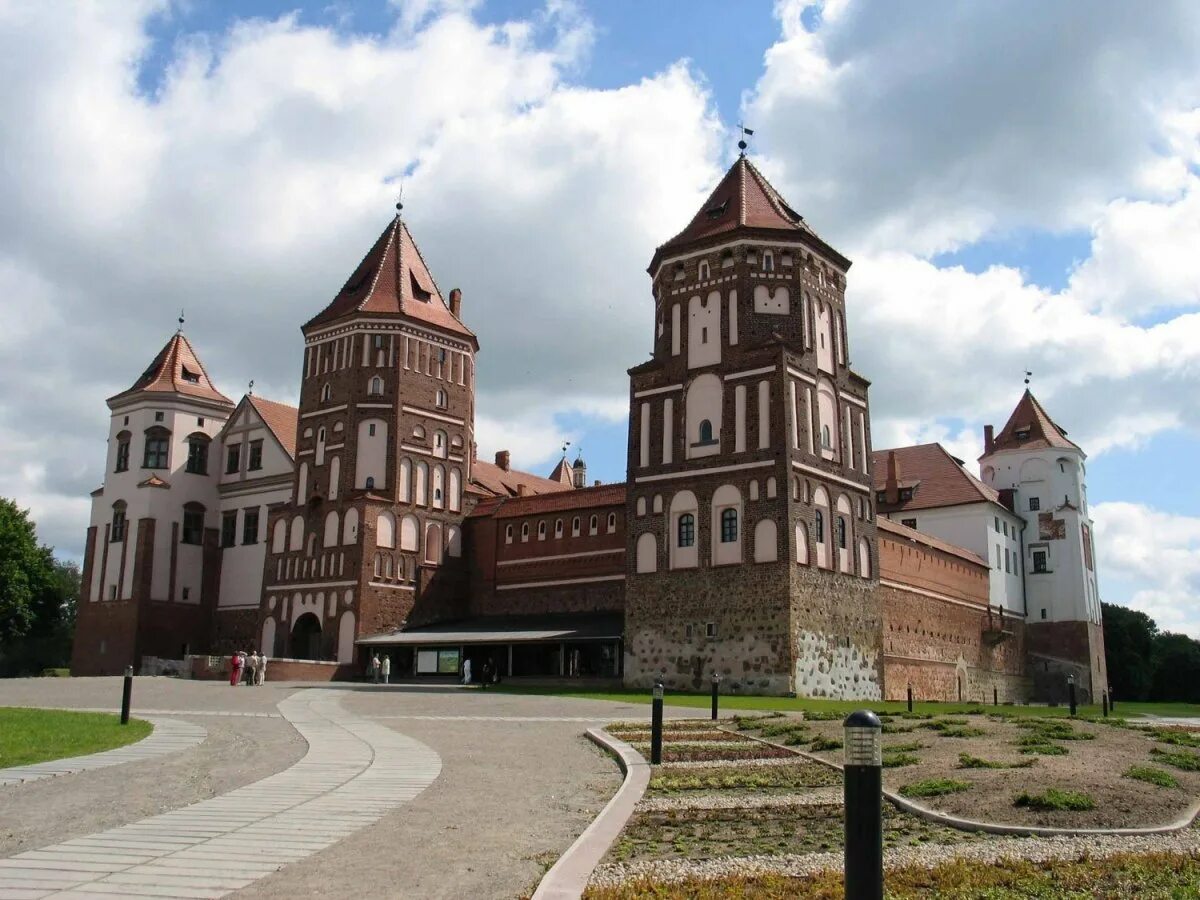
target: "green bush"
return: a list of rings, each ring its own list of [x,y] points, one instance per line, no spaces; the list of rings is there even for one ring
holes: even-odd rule
[[[843,745],[841,740],[819,736],[812,741],[810,746],[810,750],[817,752],[835,750],[841,749]]]
[[[1026,744],[1021,744],[1019,750],[1020,754],[1033,755],[1056,756],[1068,755],[1068,751],[1066,747],[1050,743],[1045,743],[1033,742]]]
[[[943,737],[952,738],[964,738],[977,737],[986,734],[985,730],[973,727],[947,727],[939,730],[938,734]]]
[[[912,753],[903,752],[895,753],[884,752],[882,756],[882,767],[887,768],[901,767],[919,764],[920,760],[919,757]]]
[[[1156,728],[1149,731],[1153,740],[1172,745],[1185,747],[1200,748],[1200,734],[1181,729],[1167,728]]]
[[[1125,772],[1123,777],[1139,780],[1162,787],[1177,788],[1179,784],[1176,778],[1164,770],[1150,766],[1133,766]]]
[[[1183,750],[1172,752],[1155,747],[1150,750],[1152,755],[1162,762],[1184,771],[1200,772],[1200,755]]]
[[[993,769],[1028,768],[1035,764],[1036,759],[1030,759],[1014,763],[1009,763],[979,758],[966,753],[960,753],[958,768],[965,769]]]
[[[1060,719],[1034,719],[1032,720],[1017,722],[1017,727],[1034,731],[1036,735],[1044,740],[1090,740],[1095,739],[1096,735],[1088,732],[1076,731],[1071,723]]]
[[[883,753],[892,753],[913,752],[925,749],[927,746],[919,741],[913,741],[908,743],[886,746],[882,747]]]
[[[899,793],[904,796],[917,798],[938,796],[967,790],[972,786],[967,782],[949,779],[930,779],[901,786]]]
[[[70,677],[70,672],[69,668],[46,668],[41,671],[41,677],[54,677],[63,678]]]
[[[1077,791],[1053,789],[1052,787],[1041,794],[1031,794],[1027,792],[1023,792],[1014,799],[1014,806],[1039,811],[1085,811],[1095,809],[1095,804],[1091,797],[1085,793]]]
[[[839,721],[845,718],[845,714],[833,711],[805,710],[803,713],[805,719],[809,721]]]

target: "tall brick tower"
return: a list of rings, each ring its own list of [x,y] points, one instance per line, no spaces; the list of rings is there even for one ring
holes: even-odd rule
[[[1026,521],[1022,538],[1029,668],[1036,699],[1061,702],[1067,698],[1067,677],[1073,675],[1083,702],[1095,702],[1107,685],[1101,604],[1097,582],[1093,528],[1087,504],[1085,454],[1049,416],[1028,388],[998,436],[990,425],[985,428],[985,452],[980,458],[982,480],[1006,496],[1014,512]]]
[[[656,310],[653,357],[631,370],[627,509],[626,682],[645,687],[658,678],[674,688],[699,689],[716,670],[733,690],[848,698],[879,698],[882,684],[881,617],[875,589],[877,557],[871,486],[868,382],[849,369],[844,290],[850,261],[824,242],[742,154],[684,230],[656,250],[649,267]]]
[[[305,342],[299,410],[294,503],[273,508],[260,617],[261,644],[272,655],[353,663],[356,637],[452,614],[466,602],[461,530],[464,486],[470,481],[474,440],[474,356],[479,343],[461,320],[461,293],[453,289],[446,303],[405,224],[397,214],[329,305],[302,327]]]

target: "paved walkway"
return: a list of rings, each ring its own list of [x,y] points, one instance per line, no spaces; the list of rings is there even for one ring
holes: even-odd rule
[[[111,750],[82,756],[66,758],[40,763],[0,769],[0,786],[18,784],[78,772],[149,759],[190,748],[204,740],[208,732],[202,727],[174,719],[144,716],[153,726],[153,732],[141,741]]]
[[[341,708],[342,690],[317,689],[298,692],[279,704],[279,710],[309,743],[305,758],[285,771],[213,799],[127,825],[0,860],[0,900],[78,900],[116,895],[179,898],[219,898],[334,844],[420,794],[441,772],[441,760],[428,746]]]

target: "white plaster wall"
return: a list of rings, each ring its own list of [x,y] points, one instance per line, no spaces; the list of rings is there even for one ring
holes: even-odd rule
[[[719,291],[712,291],[705,299],[695,295],[689,300],[688,311],[688,367],[693,368],[720,363],[721,357],[720,323],[721,296]]]
[[[711,557],[714,565],[738,564],[742,562],[743,531],[744,523],[742,498],[739,489],[732,485],[722,485],[713,494],[710,528],[712,547]],[[737,515],[738,530],[736,540],[729,542],[722,542],[721,517],[725,509],[733,509]]]
[[[819,424],[817,444],[820,448],[820,453],[823,458],[832,459],[837,457],[839,445],[839,424],[836,413],[836,398],[832,387],[827,381],[823,380],[818,384],[817,397]],[[826,427],[829,433],[829,447],[824,446],[824,437]]]
[[[686,417],[686,430],[685,441],[688,458],[698,458],[718,454],[720,450],[722,411],[722,385],[720,379],[714,374],[709,373],[696,377],[688,387],[685,401]],[[707,420],[712,424],[714,444],[698,445],[700,424],[703,420]]]
[[[766,449],[770,447],[770,422],[771,418],[770,391],[769,381],[763,380],[758,383],[758,449]]]
[[[219,608],[257,607],[260,602],[265,561],[268,544],[267,524],[269,504],[288,502],[291,497],[290,485],[248,493],[223,497],[220,512],[238,510],[236,545],[223,549],[218,604]],[[246,545],[242,543],[245,508],[255,506],[259,508],[258,543]],[[219,515],[215,525],[220,526]]]
[[[828,304],[819,301],[815,304],[816,344],[816,351],[818,370],[832,374],[834,370],[833,363],[832,313]]]
[[[738,384],[735,389],[735,444],[734,451],[739,453],[745,451],[746,447],[746,398],[747,392],[745,384]]]
[[[355,466],[355,488],[365,488],[368,477],[372,477],[377,488],[382,489],[387,487],[386,468],[386,459],[388,439],[388,424],[381,419],[369,419],[359,423],[358,432],[357,455]],[[375,425],[375,435],[369,435],[371,425]]]
[[[776,286],[773,291],[767,284],[757,284],[754,290],[754,308],[756,313],[772,315],[788,315],[790,311],[790,296],[788,288],[783,286]]]
[[[636,572],[641,573],[651,573],[657,571],[657,548],[655,536],[651,533],[645,533],[639,536],[636,547]]]
[[[684,490],[676,493],[672,498],[668,519],[669,560],[671,569],[693,568],[698,565],[699,518],[697,499],[691,491]],[[680,547],[678,543],[678,525],[680,517],[685,514],[691,514],[695,517],[696,525],[695,540],[691,547]]]

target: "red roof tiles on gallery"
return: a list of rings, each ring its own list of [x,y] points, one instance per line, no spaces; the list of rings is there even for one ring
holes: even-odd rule
[[[999,493],[965,470],[963,464],[937,443],[873,451],[873,470],[874,488],[877,492],[886,490],[886,484],[889,454],[895,454],[901,488],[912,488],[912,497],[886,506],[895,510],[919,510],[981,502],[1000,503]]]
[[[401,314],[438,329],[474,340],[476,336],[451,311],[444,300],[407,227],[398,215],[388,225],[329,305],[305,324],[304,330],[327,324],[355,313]]]
[[[959,557],[985,568],[989,568],[989,564],[976,554],[968,550],[881,516],[876,519],[877,529],[916,543],[923,544],[934,549]]]
[[[138,393],[173,393],[214,402],[232,407],[234,403],[214,387],[203,365],[182,331],[177,331],[167,342],[147,368],[130,388],[109,398],[109,403],[126,399]]]
[[[532,474],[514,469],[503,469],[499,466],[477,459],[471,465],[471,486],[476,487],[476,492],[499,497],[518,497],[523,489],[529,495],[572,491],[571,486]]]
[[[1014,449],[1044,449],[1051,448],[1080,450],[1078,446],[1068,439],[1065,432],[1049,416],[1027,388],[1005,426],[992,442],[990,450],[985,449],[985,453]]]
[[[623,505],[626,498],[626,483],[600,485],[586,488],[515,497],[493,502],[483,501],[472,512],[472,516],[492,515],[498,518],[509,518],[581,509]]]

